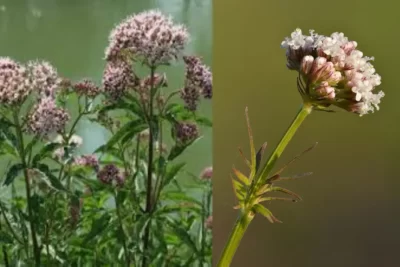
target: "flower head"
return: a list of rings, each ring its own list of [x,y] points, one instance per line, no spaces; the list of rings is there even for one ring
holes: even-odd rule
[[[198,127],[195,123],[189,122],[181,122],[176,124],[175,128],[176,138],[176,142],[181,145],[184,145],[189,143],[195,140],[199,135],[199,131]]]
[[[304,99],[320,107],[326,107],[333,105],[358,114],[361,116],[379,109],[380,100],[385,94],[381,91],[374,93],[375,87],[381,84],[381,77],[377,74],[371,62],[373,58],[364,56],[362,52],[356,49],[358,44],[354,41],[349,41],[347,37],[342,33],[334,33],[330,36],[322,36],[310,31],[310,36],[303,35],[301,29],[296,29],[291,36],[287,38],[282,42],[281,46],[286,49],[287,65],[289,69],[298,71],[300,75],[298,82],[299,91],[302,93]]]
[[[120,98],[128,89],[133,88],[138,85],[138,80],[134,73],[130,64],[125,61],[121,60],[112,61],[108,62],[104,71],[102,83],[103,83],[104,91],[113,99],[111,100],[116,100]]]
[[[208,229],[212,229],[213,223],[213,217],[212,215],[208,217],[205,221],[205,227]]]
[[[121,173],[119,169],[113,164],[106,164],[97,174],[97,178],[103,183],[108,185],[112,185],[123,186],[125,179],[125,178]]]
[[[75,159],[74,164],[75,165],[76,165],[84,167],[88,167],[93,168],[97,173],[99,170],[99,163],[97,157],[94,155],[83,155]]]
[[[79,95],[84,96],[86,96],[90,98],[94,98],[98,95],[99,95],[101,91],[99,87],[92,81],[88,79],[83,79],[83,80],[73,85],[73,88],[75,92]]]
[[[199,57],[191,56],[185,56],[184,60],[186,67],[185,81],[185,85],[181,92],[181,97],[184,101],[187,109],[194,111],[197,109],[197,105],[201,95],[207,99],[212,99],[212,74],[208,67],[204,65]]]
[[[61,85],[62,79],[58,75],[57,71],[49,62],[45,61],[30,61],[27,65],[31,73],[31,77],[33,85],[33,87],[37,90],[41,97],[54,97],[57,88]]]
[[[208,166],[210,167],[206,167],[202,172],[201,171],[200,178],[204,180],[208,180],[212,178],[213,174],[213,168],[212,166]]]
[[[52,133],[58,132],[63,130],[70,117],[68,113],[64,109],[57,107],[54,99],[50,97],[42,98],[39,103],[34,106],[31,112],[28,117],[28,132],[41,136],[45,137]]]
[[[162,64],[167,64],[178,57],[182,52],[188,40],[188,33],[185,27],[181,25],[175,25],[170,17],[166,17],[160,12],[152,9],[151,11],[143,12],[129,16],[113,29],[109,37],[109,45],[105,52],[107,61],[118,57],[122,57],[127,53],[141,60],[151,66],[156,66]]]
[[[26,98],[32,90],[32,86],[31,82],[29,78],[29,73],[26,68],[13,60],[9,58],[5,57],[0,57],[0,103],[3,104],[11,104],[9,105],[21,104]]]

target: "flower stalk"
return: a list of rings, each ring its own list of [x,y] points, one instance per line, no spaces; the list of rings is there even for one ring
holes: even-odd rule
[[[31,236],[33,245],[33,250],[35,262],[35,266],[40,266],[41,262],[41,256],[40,249],[38,244],[36,231],[32,207],[31,198],[30,177],[29,179],[28,168],[29,166],[27,165],[24,145],[23,136],[19,119],[19,111],[15,109],[13,113],[15,128],[16,126],[16,130],[18,141],[18,148],[24,175],[25,179],[26,196],[27,200],[28,209],[29,223],[31,232]]]
[[[252,199],[257,189],[265,183],[268,176],[275,164],[298,129],[307,116],[312,112],[312,105],[308,103],[304,103],[287,130],[274,150],[258,175],[253,180],[248,192],[244,206],[245,208],[240,211],[240,214],[237,220],[217,266],[220,267],[226,267],[230,265],[234,255],[248,227],[255,215],[253,204],[247,202]]]

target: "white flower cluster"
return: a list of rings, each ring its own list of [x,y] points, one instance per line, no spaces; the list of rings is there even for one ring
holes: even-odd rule
[[[170,17],[166,17],[160,12],[156,10],[152,10],[132,15],[127,18],[114,28],[109,37],[110,43],[105,52],[107,61],[122,55],[125,52],[130,52],[135,58],[140,58],[146,63],[152,66],[169,63],[180,55],[188,41],[189,35],[186,28],[181,25],[175,25]]]
[[[381,84],[381,77],[377,74],[371,62],[373,58],[364,56],[362,52],[356,49],[357,45],[356,41],[349,41],[347,37],[342,33],[334,33],[330,36],[318,35],[311,30],[309,35],[303,35],[301,29],[297,29],[281,43],[281,47],[286,49],[287,65],[289,69],[299,71],[305,81],[307,88],[304,88],[310,99],[327,106],[332,104],[350,111],[362,115],[379,110],[380,99],[384,96],[384,92],[373,93],[375,87]]]

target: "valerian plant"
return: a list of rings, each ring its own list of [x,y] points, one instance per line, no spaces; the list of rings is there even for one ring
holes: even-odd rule
[[[173,19],[155,10],[129,16],[112,30],[105,54],[105,67],[101,86],[87,78],[74,82],[61,77],[48,61],[36,60],[24,64],[6,57],[0,58],[0,152],[3,162],[9,162],[3,176],[0,205],[0,239],[2,252],[0,258],[6,266],[153,266],[209,266],[211,261],[212,197],[212,167],[205,168],[201,174],[194,175],[184,170],[186,165],[180,155],[201,137],[201,127],[211,127],[212,123],[196,111],[201,98],[212,99],[212,73],[199,57],[185,54],[185,49],[190,37],[185,26],[174,24]],[[83,119],[91,123],[101,125],[112,137],[90,154],[81,154],[79,148],[85,140],[77,135],[77,129]],[[175,62],[182,60],[185,66],[182,89],[170,92],[166,73],[161,72],[162,68],[173,68]],[[71,116],[68,107],[72,107],[78,114]],[[138,70],[146,74],[141,76]],[[172,139],[172,145],[166,145]]]
[[[301,95],[303,103],[298,113],[282,138],[265,163],[261,165],[262,156],[266,147],[266,142],[257,152],[254,145],[247,109],[246,114],[250,143],[250,160],[244,158],[242,150],[240,152],[249,168],[249,174],[247,175],[234,168],[233,172],[235,176],[232,180],[234,191],[238,201],[236,208],[240,210],[238,218],[220,259],[218,266],[224,267],[229,266],[244,234],[250,223],[256,214],[261,214],[272,223],[281,223],[263,203],[275,200],[286,200],[294,202],[302,199],[295,193],[275,185],[281,180],[295,179],[311,173],[289,177],[282,176],[282,172],[288,164],[271,176],[271,172],[280,156],[306,117],[314,110],[318,111],[335,112],[329,107],[334,106],[362,116],[379,109],[380,100],[385,94],[381,91],[374,93],[375,87],[381,84],[381,79],[370,62],[373,58],[363,56],[362,52],[356,49],[358,43],[348,40],[343,33],[334,33],[330,36],[317,35],[312,29],[309,36],[303,35],[301,29],[297,29],[292,33],[290,38],[286,38],[281,45],[286,50],[287,68],[298,72],[297,87]],[[288,198],[270,196],[270,192],[278,192],[286,194]],[[311,146],[307,151],[315,146]]]

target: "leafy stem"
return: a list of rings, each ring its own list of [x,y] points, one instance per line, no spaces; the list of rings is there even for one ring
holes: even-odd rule
[[[128,267],[130,266],[130,257],[129,252],[127,248],[127,244],[125,234],[125,232],[123,228],[123,223],[121,213],[121,209],[118,197],[117,196],[118,193],[114,191],[114,198],[116,206],[117,217],[118,217],[119,228],[122,244],[124,249],[124,253],[125,257],[126,265]]]
[[[25,184],[26,194],[28,209],[28,215],[30,224],[32,243],[33,241],[33,249],[35,261],[35,265],[39,267],[41,262],[40,249],[38,245],[35,223],[33,217],[33,210],[31,200],[31,195],[30,180],[28,172],[28,167],[26,160],[24,145],[23,135],[19,118],[19,109],[14,109],[13,112],[14,123],[16,127],[16,131],[18,142],[18,149],[21,162],[25,179]]]
[[[239,215],[234,227],[217,266],[222,267],[230,266],[231,262],[245,232],[257,211],[255,206],[249,200],[254,198],[257,191],[265,183],[270,172],[290,141],[293,137],[297,130],[305,119],[312,111],[312,107],[309,103],[304,103],[285,133],[267,161],[262,168],[260,174],[256,175],[256,167],[255,165],[256,157],[252,141],[252,136],[250,130],[249,131],[252,149],[252,163],[253,163],[251,176],[257,175],[251,180],[251,184],[247,193]]]
[[[150,67],[150,92],[148,121],[149,127],[149,133],[148,156],[148,164],[147,183],[146,200],[146,204],[145,213],[150,214],[152,210],[152,187],[153,165],[154,142],[153,115],[154,109],[153,105],[154,97],[154,87],[155,67]],[[143,252],[142,267],[147,266],[147,249],[149,245],[151,220],[150,219],[144,231],[143,242]]]

